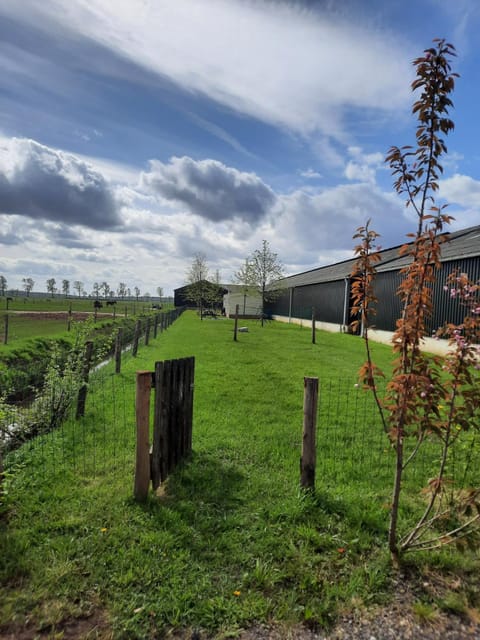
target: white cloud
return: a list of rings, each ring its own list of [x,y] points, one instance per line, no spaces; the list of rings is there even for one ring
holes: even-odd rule
[[[329,137],[343,138],[343,108],[355,108],[393,113],[406,105],[408,98],[408,78],[411,74],[408,47],[390,34],[348,23],[337,16],[286,3],[211,0],[200,3],[196,0],[165,0],[161,3],[100,0],[52,1],[40,5],[32,0],[23,0],[20,7],[10,7],[25,20],[34,20],[52,31],[55,21],[61,22],[65,34],[72,30],[165,77],[189,91],[199,92],[235,111],[305,134],[317,130]]]
[[[372,153],[364,153],[360,147],[352,146],[348,148],[348,153],[353,159],[348,161],[344,171],[344,175],[348,180],[361,182],[375,184],[376,180],[376,175],[377,169],[383,166],[384,158],[383,154],[378,152]]]
[[[480,181],[476,180],[469,176],[459,174],[455,174],[451,177],[440,181],[439,186],[439,196],[448,202],[457,204],[463,207],[474,208],[480,211]]]
[[[319,179],[323,177],[322,174],[316,171],[311,168],[306,169],[308,170],[300,171],[300,175],[308,179]]]

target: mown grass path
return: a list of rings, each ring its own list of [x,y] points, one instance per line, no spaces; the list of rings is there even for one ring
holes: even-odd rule
[[[3,586],[0,595],[0,625],[28,625],[37,629],[61,630],[65,620],[102,612],[116,638],[158,638],[167,628],[201,628],[225,634],[259,621],[329,625],[340,611],[389,599],[392,573],[386,550],[389,485],[378,478],[374,468],[367,460],[363,479],[344,477],[337,486],[318,476],[316,495],[304,495],[299,489],[299,463],[302,421],[303,376],[318,376],[321,382],[340,379],[353,387],[357,371],[364,357],[362,340],[349,335],[317,333],[317,344],[312,346],[309,330],[278,323],[244,322],[250,329],[233,342],[233,322],[224,319],[200,321],[194,313],[188,313],[126,363],[121,373],[127,410],[125,426],[133,431],[135,370],[153,370],[155,360],[195,355],[196,361],[193,458],[171,477],[161,493],[142,506],[132,501],[134,448],[115,438],[116,449],[125,446],[125,463],[120,469],[107,466],[93,477],[77,472],[35,476],[40,454],[34,448],[26,454],[11,486],[11,511],[1,524],[0,574]],[[445,552],[416,560],[411,569],[417,573],[436,571],[462,576],[459,601],[470,607],[479,602],[470,577],[479,567],[474,553],[463,555]],[[102,436],[107,442],[110,432],[118,432],[119,417],[104,398]],[[375,344],[375,358],[380,366],[388,367],[390,349]],[[68,445],[68,429],[62,436]]]

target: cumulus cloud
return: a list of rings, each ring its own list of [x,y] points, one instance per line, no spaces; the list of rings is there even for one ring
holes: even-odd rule
[[[150,162],[151,170],[142,175],[143,184],[167,200],[186,205],[191,212],[209,220],[217,222],[237,218],[242,219],[254,225],[269,211],[276,201],[275,193],[256,174],[242,172],[211,159],[196,161],[189,157],[172,157],[168,165],[156,160]]]
[[[462,175],[457,173],[451,177],[441,181],[439,185],[439,191],[440,197],[448,201],[459,205],[463,207],[480,209],[480,181],[466,175]]]
[[[374,153],[364,153],[360,147],[353,146],[348,148],[348,153],[351,158],[347,163],[345,168],[344,175],[348,180],[374,184],[376,180],[376,175],[377,169],[383,165],[384,158],[382,154],[378,152]]]
[[[34,219],[58,221],[70,224],[77,224],[96,229],[105,229],[114,228],[120,223],[119,206],[107,182],[101,174],[94,170],[91,166],[72,155],[42,145],[32,140],[12,138],[0,140],[0,212],[4,214],[26,216]]]
[[[280,210],[274,223],[277,236],[281,238],[281,252],[286,256],[285,260],[292,263],[299,262],[298,256],[307,257],[314,263],[333,248],[337,251],[344,251],[344,257],[352,257],[354,242],[352,238],[358,226],[363,225],[371,217],[373,229],[381,234],[380,244],[385,247],[394,246],[403,242],[409,227],[404,208],[397,198],[367,184],[346,184],[327,189],[315,195],[297,191],[287,196],[282,196],[279,205]]]

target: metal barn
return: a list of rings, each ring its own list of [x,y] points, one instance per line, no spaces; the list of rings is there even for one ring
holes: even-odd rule
[[[328,330],[346,331],[351,321],[350,276],[356,259],[351,259],[335,264],[315,269],[285,278],[282,282],[282,290],[277,299],[268,305],[268,313],[277,319],[292,322],[311,321],[313,309],[319,326]],[[432,333],[447,321],[457,323],[461,322],[463,315],[458,300],[452,298],[444,289],[445,280],[454,271],[468,274],[472,280],[480,281],[480,225],[447,234],[449,239],[442,246],[441,266],[434,289],[434,312],[430,328]],[[375,284],[375,294],[378,300],[375,328],[380,331],[391,332],[395,331],[395,323],[400,314],[400,302],[396,294],[401,277],[400,271],[407,263],[408,257],[399,257],[400,245],[380,252],[381,260],[377,265],[377,276]]]

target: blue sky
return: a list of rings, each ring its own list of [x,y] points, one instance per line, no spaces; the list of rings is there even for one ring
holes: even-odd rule
[[[455,229],[480,224],[480,172],[477,119],[480,60],[476,44],[480,20],[478,0],[289,0],[43,0],[3,0],[0,8],[0,270],[11,287],[21,287],[23,277],[33,277],[36,290],[44,290],[47,278],[80,280],[90,293],[94,282],[107,281],[114,290],[122,282],[154,295],[160,285],[167,295],[185,282],[186,272],[197,251],[205,254],[212,272],[219,269],[222,281],[229,282],[248,254],[268,240],[290,274],[351,257],[355,229],[370,217],[384,247],[402,243],[413,223],[401,200],[393,193],[391,176],[383,160],[390,146],[414,143],[415,124],[411,114],[413,61],[438,36],[455,44],[458,55],[453,67],[460,75],[453,98],[455,130],[449,137],[439,198],[450,203]]]

